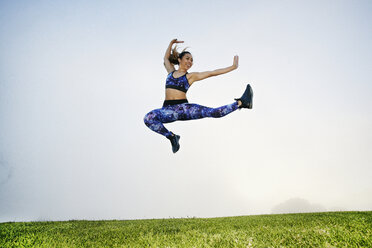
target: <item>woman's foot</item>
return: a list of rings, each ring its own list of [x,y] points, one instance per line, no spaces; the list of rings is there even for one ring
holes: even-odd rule
[[[248,84],[245,91],[242,96],[241,98],[237,98],[234,100],[238,101],[239,107],[240,108],[245,108],[252,109],[253,105],[253,91],[250,85],[251,84]]]
[[[180,136],[178,135],[173,134],[173,135],[168,138],[170,141],[172,146],[172,150],[174,154],[175,153],[179,150],[180,147],[179,142]]]

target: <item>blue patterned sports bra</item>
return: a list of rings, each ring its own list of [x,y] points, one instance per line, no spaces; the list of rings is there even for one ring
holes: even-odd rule
[[[174,72],[174,71],[169,74],[168,75],[166,79],[166,88],[171,88],[179,90],[186,93],[190,86],[186,76],[187,73],[184,75],[178,78],[174,78],[173,74]]]

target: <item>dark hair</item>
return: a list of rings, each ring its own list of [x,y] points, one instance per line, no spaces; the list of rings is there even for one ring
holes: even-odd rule
[[[176,46],[172,49],[171,54],[169,57],[169,61],[173,64],[178,65],[179,63],[178,58],[181,59],[182,59],[182,57],[186,54],[190,54],[191,56],[191,53],[187,51],[184,51],[188,48],[183,49],[181,53],[178,53],[177,48],[177,46]]]

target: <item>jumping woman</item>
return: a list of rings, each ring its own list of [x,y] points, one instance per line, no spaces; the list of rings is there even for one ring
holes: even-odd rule
[[[235,99],[235,102],[218,108],[211,108],[195,104],[189,104],[186,96],[186,92],[193,83],[210,77],[228,73],[238,68],[238,56],[234,56],[233,65],[228,67],[211,71],[199,72],[195,72],[187,73],[193,64],[193,58],[190,52],[184,50],[180,53],[177,52],[176,46],[172,49],[173,45],[177,43],[184,43],[174,38],[170,43],[166,51],[164,58],[164,65],[168,73],[166,80],[165,100],[162,108],[156,109],[151,111],[145,115],[144,120],[146,126],[170,140],[174,154],[180,149],[179,141],[181,137],[169,131],[164,127],[163,123],[170,123],[179,120],[190,120],[201,119],[207,117],[219,118],[231,113],[239,108],[245,108],[252,109],[253,90],[248,83],[246,89],[241,98]],[[175,65],[178,65],[178,70],[175,69]]]

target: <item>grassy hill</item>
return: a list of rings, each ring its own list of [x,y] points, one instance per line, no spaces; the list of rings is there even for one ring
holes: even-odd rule
[[[0,247],[224,247],[355,247],[372,247],[372,212],[329,212],[324,213],[289,214],[273,215],[247,216],[216,218],[158,219],[145,220],[77,221],[51,222],[34,222],[0,223]]]

